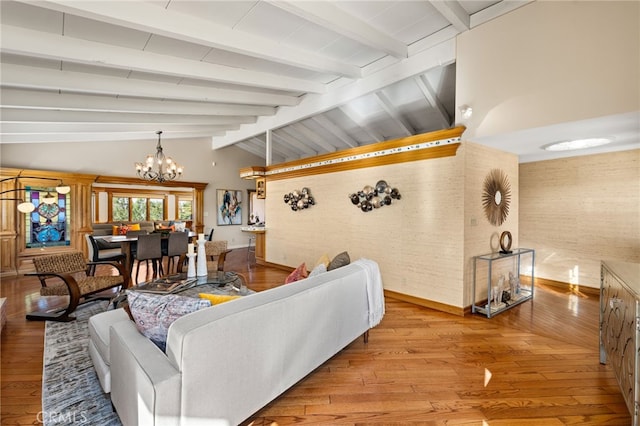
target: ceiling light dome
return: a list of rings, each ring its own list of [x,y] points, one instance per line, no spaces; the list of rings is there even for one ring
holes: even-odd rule
[[[608,144],[612,142],[612,139],[606,138],[588,138],[584,139],[580,139],[567,141],[556,142],[543,146],[543,149],[550,151],[565,151],[582,149],[591,148]]]

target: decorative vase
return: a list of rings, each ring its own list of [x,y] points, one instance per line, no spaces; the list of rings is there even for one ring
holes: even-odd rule
[[[196,269],[195,260],[196,254],[194,253],[190,253],[188,254],[187,255],[188,259],[188,263],[187,278],[192,278],[196,277]]]
[[[199,277],[208,275],[207,268],[206,256],[205,245],[205,239],[200,239],[196,242],[198,243],[197,256],[197,270],[196,275]]]

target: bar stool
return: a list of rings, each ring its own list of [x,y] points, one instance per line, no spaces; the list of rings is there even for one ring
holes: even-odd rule
[[[249,236],[249,243],[247,249],[247,261],[251,261],[250,260],[251,253],[253,253],[255,259],[255,236],[251,236],[250,238]]]

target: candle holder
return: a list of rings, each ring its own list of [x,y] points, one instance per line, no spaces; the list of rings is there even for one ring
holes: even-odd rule
[[[192,278],[196,277],[196,269],[195,260],[196,254],[194,253],[188,253],[187,255],[188,259],[188,263],[187,278]]]
[[[197,262],[196,275],[199,277],[208,275],[206,258],[205,241],[203,238],[197,241],[198,246],[197,253]]]

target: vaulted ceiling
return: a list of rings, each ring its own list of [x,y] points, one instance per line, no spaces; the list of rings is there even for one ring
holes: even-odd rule
[[[120,141],[156,138],[155,130],[163,130],[163,138],[212,137],[212,149],[234,145],[264,158],[271,164],[454,126],[455,110],[455,35],[528,3],[524,1],[476,0],[420,1],[201,1],[1,1],[1,30],[0,143]],[[264,149],[268,130],[271,150]]]

